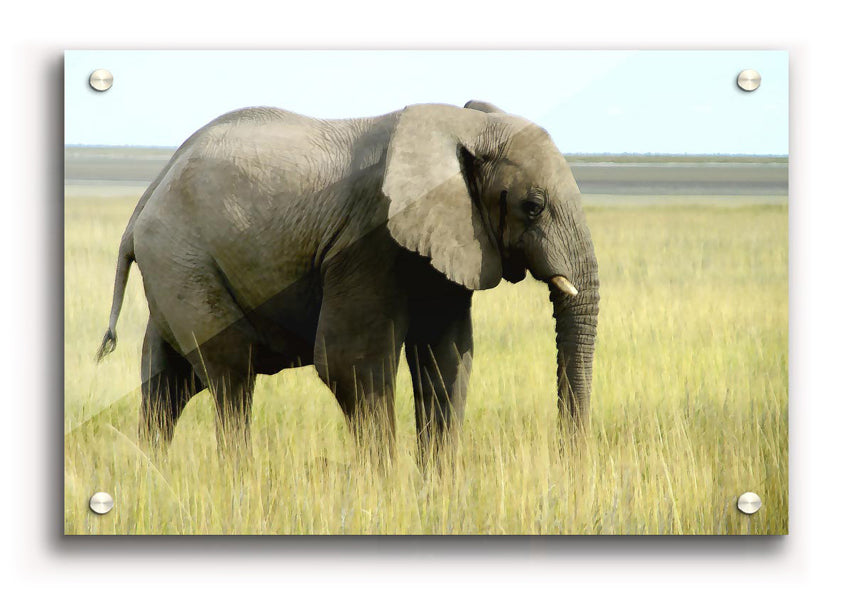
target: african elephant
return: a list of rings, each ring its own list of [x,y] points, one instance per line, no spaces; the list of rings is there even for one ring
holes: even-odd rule
[[[526,272],[549,285],[556,327],[558,407],[562,423],[581,426],[588,413],[599,298],[597,264],[577,185],[562,154],[543,128],[482,102],[470,102],[463,108],[446,105],[413,105],[381,117],[346,120],[319,120],[272,108],[249,108],[225,114],[198,130],[184,143],[139,200],[121,239],[109,325],[98,358],[115,349],[117,323],[131,262],[138,263],[151,315],[143,343],[140,436],[149,445],[167,447],[182,410],[193,395],[209,387],[216,402],[218,444],[248,443],[252,394],[256,375],[311,364],[333,393],[358,440],[383,431],[391,444],[394,437],[394,389],[400,350],[404,346],[413,381],[416,422],[421,457],[455,435],[462,421],[473,354],[471,292],[522,280]]]

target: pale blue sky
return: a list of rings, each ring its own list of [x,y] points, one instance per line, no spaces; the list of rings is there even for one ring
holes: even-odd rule
[[[546,127],[564,153],[683,153],[788,154],[788,54],[781,51],[185,51],[68,51],[65,56],[65,144],[177,146],[204,123],[229,110],[254,105],[270,105],[321,118],[372,116],[396,110],[408,104],[434,102],[460,105],[472,98],[486,100]],[[113,88],[103,94],[88,87],[88,75],[96,68],[108,68],[115,77]],[[738,71],[747,68],[759,70],[763,85],[753,93],[740,92],[735,83]]]

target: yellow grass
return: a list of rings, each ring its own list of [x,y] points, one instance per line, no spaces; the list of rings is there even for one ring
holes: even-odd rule
[[[423,476],[416,467],[411,383],[404,364],[400,371],[397,399],[399,454],[386,476],[356,465],[351,442],[335,400],[309,367],[259,379],[253,421],[253,461],[236,466],[220,461],[215,444],[213,403],[206,392],[193,399],[179,423],[168,461],[154,464],[136,448],[139,355],[147,311],[138,271],[134,268],[118,330],[119,348],[99,366],[92,360],[107,322],[118,241],[136,197],[69,196],[66,202],[65,343],[65,532],[71,534],[202,534],[207,533],[300,534],[305,533],[492,534],[780,534],[788,532],[787,311],[787,205],[745,206],[731,204],[628,206],[610,202],[586,209],[599,257],[602,299],[591,420],[587,439],[562,457],[556,436],[554,325],[545,285],[530,280],[474,295],[476,355],[459,455],[452,472]],[[87,510],[88,497],[101,489],[115,496],[115,510],[102,517]],[[736,496],[745,491],[757,492],[765,505],[750,518],[735,510]]]

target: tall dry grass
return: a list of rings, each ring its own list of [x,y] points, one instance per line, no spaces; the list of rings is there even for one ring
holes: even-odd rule
[[[399,456],[387,474],[358,464],[336,400],[308,367],[259,378],[253,420],[253,460],[236,465],[219,459],[215,444],[213,407],[207,392],[192,400],[180,421],[168,461],[153,463],[136,446],[139,356],[147,312],[138,272],[134,268],[118,330],[118,350],[98,366],[92,358],[107,321],[118,241],[136,198],[69,195],[66,202],[65,532],[71,534],[201,534],[205,533],[300,534],[372,533],[381,534],[622,534],[779,534],[788,532],[787,309],[787,205],[747,205],[747,200],[693,206],[677,205],[677,199],[639,207],[611,202],[587,209],[599,259],[602,298],[590,427],[584,440],[562,456],[556,439],[554,325],[545,285],[530,280],[474,295],[476,353],[465,424],[456,462],[444,471],[423,476],[416,467],[411,384],[404,363],[400,370],[397,398]],[[113,512],[99,517],[87,509],[88,496],[99,489],[112,493],[116,503]],[[735,510],[735,498],[744,491],[756,491],[765,502],[761,511],[748,517]]]

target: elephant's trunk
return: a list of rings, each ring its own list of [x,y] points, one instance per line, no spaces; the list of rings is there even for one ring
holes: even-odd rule
[[[559,417],[562,429],[566,433],[583,429],[587,422],[592,381],[593,362],[596,334],[599,299],[598,278],[594,269],[572,282],[579,291],[574,295],[563,292],[555,286],[551,286],[550,297],[553,304],[556,327],[558,401]]]

